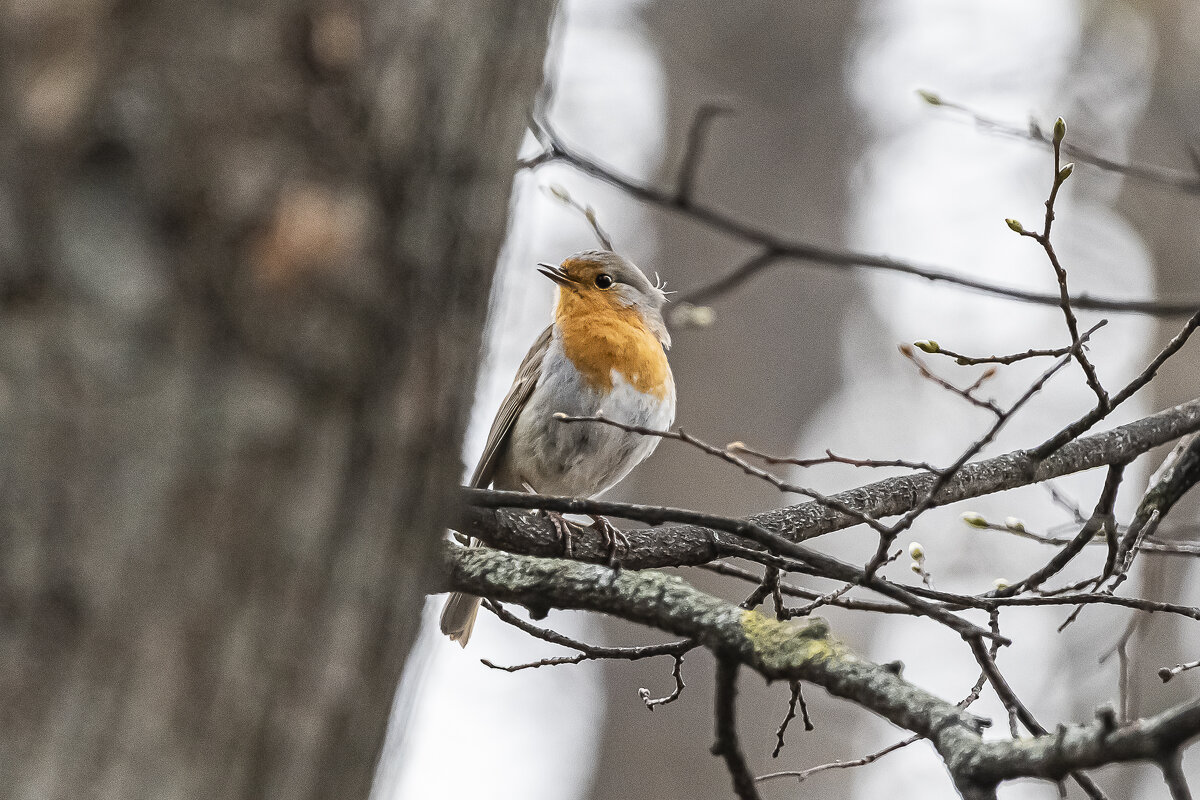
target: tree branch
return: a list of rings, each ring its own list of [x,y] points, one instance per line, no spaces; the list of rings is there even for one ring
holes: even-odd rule
[[[682,204],[678,192],[659,189],[634,179],[566,144],[543,116],[534,121],[537,136],[545,148],[541,153],[518,164],[523,168],[534,168],[552,162],[564,163],[581,172],[616,187],[636,200],[683,215],[719,232],[758,248],[758,252],[750,261],[711,284],[681,293],[679,301],[690,303],[703,303],[728,292],[768,268],[784,261],[807,263],[842,269],[865,268],[904,274],[972,289],[983,293],[1039,305],[1060,306],[1060,296],[993,284],[931,266],[889,257],[822,247],[804,242],[783,238],[689,197]],[[1192,314],[1200,305],[1200,301],[1182,302],[1143,300],[1128,301],[1079,295],[1070,298],[1074,308],[1166,316]]]
[[[903,680],[894,670],[863,659],[832,638],[824,620],[812,619],[805,624],[778,621],[698,591],[678,577],[652,571],[615,571],[598,565],[504,553],[486,548],[462,548],[447,543],[443,550],[443,587],[526,605],[536,617],[552,607],[598,611],[698,641],[715,654],[727,684],[738,666],[750,667],[768,679],[807,680],[931,741],[943,758],[959,791],[966,797],[994,797],[995,786],[1005,780],[1028,777],[1056,781],[1073,772],[1116,762],[1148,760],[1160,763],[1200,733],[1200,699],[1183,704],[1154,717],[1121,726],[1108,716],[1085,725],[1061,726],[1055,734],[1014,741],[984,741],[980,735],[985,721]]]
[[[940,492],[934,505],[942,505],[1003,491],[1102,466],[1128,462],[1143,453],[1200,429],[1200,400],[1194,400],[1133,422],[1067,443],[1041,462],[1021,450],[965,465]],[[674,525],[665,527],[626,531],[629,546],[622,556],[622,564],[632,569],[703,564],[722,556],[721,543],[735,541],[700,525]],[[462,531],[509,551],[543,555],[559,555],[562,546],[547,523],[524,515],[470,507],[463,511]],[[914,508],[928,493],[939,476],[926,472],[887,479],[835,495],[831,498],[875,519],[902,514]],[[815,501],[750,516],[747,521],[768,529],[791,541],[804,541],[857,524],[860,518],[838,512]],[[609,549],[589,537],[577,542],[576,557],[590,561],[607,561]],[[486,492],[470,492],[472,498],[484,497]],[[608,512],[621,517],[620,510]]]
[[[721,658],[717,661],[715,699],[715,740],[710,752],[724,759],[731,776],[735,793],[740,800],[758,800],[759,796],[754,779],[740,746],[736,728],[737,724],[735,705],[739,664],[737,660]]]

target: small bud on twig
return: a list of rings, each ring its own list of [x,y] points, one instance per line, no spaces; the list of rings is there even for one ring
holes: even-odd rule
[[[1008,530],[1020,532],[1025,532],[1026,529],[1024,523],[1021,519],[1011,516],[1005,518],[1004,525]]]
[[[1061,183],[1065,181],[1072,173],[1074,168],[1074,162],[1070,162],[1061,168],[1058,174],[1058,181]]]
[[[925,552],[921,544],[915,541],[909,544],[909,555],[914,561],[921,562],[925,560]]]
[[[932,106],[941,106],[943,103],[942,99],[936,94],[927,90],[917,90],[917,93],[923,101]]]
[[[562,202],[567,203],[571,203],[571,197],[567,190],[561,184],[550,184],[545,188],[549,193]]]
[[[984,529],[990,527],[987,519],[982,515],[976,512],[964,512],[961,516],[961,520],[968,525],[972,527]]]
[[[926,353],[938,353],[940,350],[938,343],[933,340],[918,340],[912,344]]]
[[[1009,581],[1004,578],[996,578],[993,582],[993,586],[995,590],[1000,591],[1007,589],[1010,585]]]
[[[1057,119],[1054,125],[1053,132],[1053,142],[1057,144],[1061,143],[1065,137],[1066,129],[1066,124],[1064,119],[1060,115]]]
[[[1024,231],[1023,225],[1017,220],[1013,218],[1007,218],[1005,221],[1008,227],[1013,231],[1019,234],[1023,233]]]

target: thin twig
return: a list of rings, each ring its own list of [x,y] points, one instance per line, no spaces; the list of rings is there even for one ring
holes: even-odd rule
[[[1044,349],[1031,349],[1020,353],[998,356],[970,357],[945,348],[935,343],[930,342],[931,347],[920,347],[926,353],[944,355],[955,360],[958,365],[969,366],[988,364],[1007,365],[1034,358],[1047,357],[1059,357],[1066,354],[1070,348]]]
[[[1043,460],[1069,442],[1077,438],[1107,416],[1113,410],[1150,382],[1162,365],[1181,349],[1191,335],[1200,324],[1200,310],[1192,315],[1184,326],[1156,356],[1141,373],[1132,380],[1119,392],[1111,397],[1110,401],[1104,409],[1099,405],[1030,451],[1030,456],[1036,460]]]
[[[685,148],[676,183],[675,202],[683,208],[691,204],[696,177],[701,163],[705,140],[713,121],[720,116],[733,114],[733,109],[720,104],[704,103],[697,109],[689,127]]]
[[[795,778],[799,784],[813,775],[833,769],[845,769],[868,765],[884,756],[922,740],[921,736],[913,735],[857,759],[843,761],[837,760],[805,769],[781,771],[756,777],[756,783],[786,777]],[[956,705],[961,709],[966,709],[979,699],[981,692],[987,681],[986,676],[982,673],[966,697]],[[992,628],[996,628],[996,618],[993,610],[992,615]]]
[[[787,610],[786,614],[787,618],[792,618],[808,616],[816,610],[838,600],[855,587],[860,585],[856,582],[847,582],[841,586],[813,600],[809,603],[801,607]],[[885,561],[885,565],[893,562],[901,556],[903,550],[897,550]]]
[[[1195,174],[1153,166],[1129,164],[1102,156],[1080,146],[1063,144],[1062,152],[1077,162],[1087,164],[1102,170],[1191,194],[1200,194],[1200,178]],[[987,117],[961,104],[949,101],[929,92],[920,93],[931,105],[963,113],[983,131],[1051,146],[1053,142],[1052,136],[1046,134],[1040,125],[1033,121],[1023,127]]]
[[[1041,485],[1051,495],[1051,500],[1072,515],[1074,521],[1078,524],[1083,524],[1086,520],[1081,507],[1078,503],[1059,490],[1053,481],[1044,481]]]
[[[1067,273],[1060,261],[1051,239],[1052,226],[1055,219],[1055,203],[1061,188],[1073,170],[1073,165],[1062,166],[1061,162],[1061,147],[1066,131],[1065,121],[1060,117],[1055,123],[1053,137],[1053,168],[1054,172],[1051,191],[1046,201],[1043,229],[1040,233],[1026,230],[1018,223],[1009,219],[1009,226],[1019,234],[1033,239],[1041,245],[1056,275],[1060,292],[1060,305],[1071,340],[1073,356],[1083,371],[1089,386],[1097,396],[1097,408],[1107,412],[1110,408],[1110,399],[1084,349],[1081,345],[1079,328],[1068,287]]]
[[[1163,683],[1167,683],[1178,674],[1200,667],[1200,660],[1184,663],[1170,668],[1160,668],[1157,673]]]
[[[716,670],[715,712],[715,740],[710,752],[724,759],[731,776],[735,793],[740,800],[758,800],[759,796],[752,773],[748,766],[738,740],[735,706],[737,690],[736,684],[739,664],[732,659],[718,658]]]
[[[601,225],[594,207],[589,204],[585,205],[575,200],[563,186],[556,184],[545,187],[551,195],[568,207],[580,213],[588,224],[600,245],[606,250],[612,252],[614,248],[611,238]]]
[[[819,765],[802,770],[790,770],[771,773],[759,776],[755,778],[758,783],[781,778],[795,778],[800,784],[813,775],[834,769],[845,769],[868,765],[889,754],[921,740],[921,736],[911,736],[857,759],[843,761],[839,760]]]
[[[713,207],[693,201],[680,205],[675,190],[662,190],[636,180],[566,144],[542,114],[535,122],[544,150],[532,158],[518,162],[519,168],[534,168],[553,162],[562,162],[581,172],[618,188],[636,200],[676,212],[710,228],[759,248],[759,253],[749,262],[711,284],[681,294],[678,301],[700,304],[727,293],[764,270],[783,260],[846,269],[856,267],[894,272],[971,289],[987,294],[1040,305],[1059,306],[1059,296],[998,285],[909,261],[850,251],[842,251],[779,237],[763,228],[739,220]],[[1200,302],[1167,302],[1147,300],[1119,300],[1082,295],[1071,298],[1074,308],[1165,316],[1188,314],[1200,307]]]
[[[1047,580],[1061,571],[1084,547],[1101,530],[1111,530],[1115,524],[1113,512],[1125,466],[1124,464],[1113,464],[1108,469],[1105,483],[1092,515],[1074,538],[1045,565],[1024,579],[1004,589],[995,591],[997,596],[1012,596],[1026,590],[1036,590]],[[1110,536],[1110,540],[1115,540],[1115,536]]]
[[[656,706],[665,705],[673,702],[679,698],[686,685],[682,677],[683,653],[675,654],[675,660],[672,675],[676,685],[673,691],[664,697],[656,698],[651,698],[649,690],[643,687],[638,689],[639,698],[644,702],[648,710],[652,711]]]
[[[864,570],[871,576],[886,559],[887,552],[899,534],[910,527],[918,517],[937,503],[939,492],[948,485],[966,464],[992,442],[998,433],[1017,412],[1042,389],[1049,380],[1070,361],[1074,352],[1083,346],[1094,332],[1104,325],[1106,321],[1102,320],[1080,336],[1078,341],[1074,342],[1067,353],[1055,361],[1053,365],[1043,372],[1014,403],[1001,413],[989,429],[963,452],[954,464],[937,474],[933,484],[923,499],[906,513],[886,531],[880,535],[876,553]]]
[[[806,731],[813,731],[814,727],[809,716],[806,703],[804,699],[801,681],[792,681],[790,685],[791,694],[786,715],[776,732],[776,745],[772,753],[772,758],[777,758],[785,745],[785,734],[790,723],[797,715],[797,705],[801,710],[802,720]]]
[[[493,669],[512,672],[541,667],[580,663],[584,661],[606,659],[631,661],[666,655],[680,659],[684,653],[698,646],[695,641],[685,640],[655,645],[632,647],[607,647],[588,644],[574,639],[552,630],[540,627],[519,618],[494,601],[484,598],[483,606],[505,623],[517,628],[530,635],[547,642],[579,651],[579,655],[549,658],[511,666],[498,665],[487,659],[481,659],[482,663]]]
[[[1029,732],[1039,736],[1048,735],[1048,731],[1042,726],[1015,693],[996,665],[994,657],[985,646],[982,640],[977,637],[967,640],[978,663],[1003,704],[1010,714],[1014,715]],[[1092,800],[1106,800],[1106,796],[1096,783],[1082,771],[1074,771],[1069,774]]]
[[[750,456],[772,465],[790,465],[804,468],[828,464],[840,464],[868,468],[884,468],[897,467],[934,472],[940,471],[927,462],[922,462],[897,459],[858,459],[838,455],[826,448],[826,456],[806,459],[772,455],[749,447],[742,442],[738,441],[727,444],[726,449],[733,452]]]
[[[988,410],[998,417],[1002,417],[1004,413],[994,402],[975,397],[972,392],[978,387],[979,383],[967,389],[960,388],[933,373],[916,355],[914,348],[905,342],[897,348],[917,369],[922,378],[930,381],[976,406]]]
[[[660,430],[640,425],[621,422],[601,415],[573,416],[557,411],[553,416],[556,420],[566,423],[595,423],[607,425],[626,432],[682,442],[741,469],[745,474],[764,480],[783,492],[798,494],[807,497],[836,511],[856,516],[860,522],[881,532],[887,529],[884,524],[812,489],[788,482],[770,472],[750,463],[727,448],[717,447],[687,433],[681,428],[674,430]]]
[[[887,603],[849,598],[839,598],[829,601],[828,605],[844,609],[875,613],[913,615],[913,610],[901,604]],[[753,582],[759,582],[758,578],[749,570],[721,561],[696,566],[701,569],[718,574],[730,576]],[[782,595],[809,600],[814,600],[822,596],[822,593],[780,581],[777,586]]]
[[[753,592],[740,604],[742,608],[749,610],[755,608],[763,602],[766,598],[779,592],[780,570],[773,566],[766,566],[762,580]]]
[[[1143,618],[1136,616],[1131,617],[1121,635],[1113,646],[1098,658],[1098,663],[1103,666],[1113,654],[1118,655],[1118,673],[1119,719],[1124,722],[1131,719],[1130,705],[1132,697],[1130,689],[1130,663],[1128,651],[1128,644],[1138,629]]]

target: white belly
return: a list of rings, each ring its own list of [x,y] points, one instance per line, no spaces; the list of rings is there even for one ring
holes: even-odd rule
[[[603,416],[612,420],[659,430],[668,429],[674,420],[675,396],[673,380],[663,398],[639,391],[614,371],[612,391],[598,392],[590,387],[563,354],[559,343],[552,340],[542,366],[542,377],[516,422],[494,482],[497,488],[520,490],[526,482],[539,493],[578,496],[594,496],[612,487],[655,449],[660,438],[629,433],[604,423],[564,422],[552,417],[557,411],[572,416]]]

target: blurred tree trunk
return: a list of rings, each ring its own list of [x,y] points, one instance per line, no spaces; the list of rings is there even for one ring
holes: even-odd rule
[[[1154,48],[1151,92],[1144,115],[1133,126],[1128,161],[1177,169],[1183,174],[1195,170],[1194,155],[1200,143],[1195,134],[1200,127],[1200,46],[1195,37],[1198,15],[1194,4],[1186,0],[1141,0],[1132,4],[1148,25]],[[1158,296],[1170,298],[1196,297],[1200,292],[1200,275],[1195,268],[1200,247],[1200,229],[1194,223],[1200,211],[1200,197],[1128,179],[1122,185],[1118,208],[1135,226],[1153,256]],[[1130,646],[1130,694],[1132,715],[1149,715],[1196,695],[1196,676],[1163,684],[1156,674],[1160,667],[1197,659],[1195,640],[1178,621],[1151,616],[1142,619]],[[1143,596],[1167,602],[1193,602],[1196,570],[1188,558],[1147,561],[1139,565]],[[1200,364],[1194,349],[1184,349],[1151,384],[1154,408],[1164,408],[1197,397],[1196,377]],[[1194,525],[1200,517],[1200,500],[1194,492],[1173,509],[1165,527]],[[1178,331],[1180,319],[1161,320],[1153,348]],[[1127,767],[1121,771],[1130,797],[1138,794],[1138,768]],[[1151,456],[1155,468],[1167,453]],[[1188,771],[1193,780],[1198,773],[1193,761]]]
[[[461,468],[459,455],[493,266],[502,240],[514,158],[539,73],[553,1],[460,0],[442,3],[266,2],[44,3],[19,1],[0,8],[0,334],[0,794],[17,798],[350,798],[366,796],[398,676],[417,627],[429,566]]]

